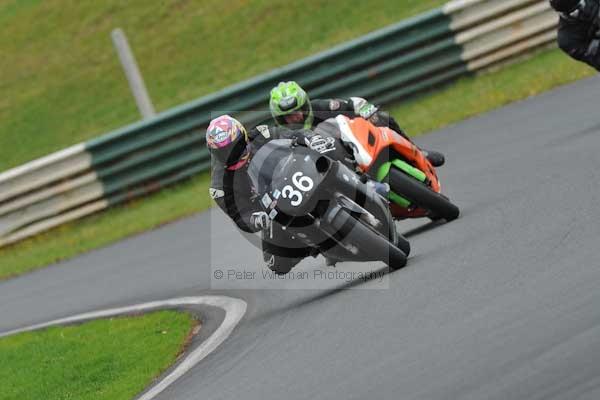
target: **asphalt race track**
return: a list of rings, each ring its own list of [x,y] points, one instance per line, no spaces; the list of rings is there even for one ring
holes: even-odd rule
[[[165,399],[458,399],[600,399],[600,78],[591,78],[417,139],[422,147],[444,151],[448,161],[440,170],[444,190],[461,208],[463,216],[455,222],[435,226],[424,221],[401,222],[399,229],[410,237],[413,251],[407,267],[390,274],[387,290],[374,281],[336,282],[318,289],[268,290],[210,289],[214,266],[253,265],[259,262],[258,252],[236,233],[221,214],[203,214],[19,278],[0,283],[0,332],[87,311],[177,297],[220,294],[244,299],[249,305],[243,320],[221,346],[156,398]],[[300,264],[298,271],[327,270],[321,258]],[[222,251],[210,251],[210,234]],[[336,268],[342,272],[353,267],[343,264]]]

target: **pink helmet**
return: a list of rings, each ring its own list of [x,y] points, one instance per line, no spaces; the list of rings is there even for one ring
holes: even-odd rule
[[[215,158],[229,169],[234,170],[244,166],[249,157],[248,144],[248,136],[246,130],[242,124],[237,120],[228,115],[223,115],[212,120],[209,125],[206,132],[206,140],[211,156]]]

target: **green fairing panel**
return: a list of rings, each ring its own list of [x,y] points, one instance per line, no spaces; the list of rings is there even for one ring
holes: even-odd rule
[[[383,181],[388,174],[391,167],[393,166],[418,180],[422,182],[426,182],[426,174],[420,170],[399,159],[395,159],[382,164],[377,173],[376,177],[378,181]]]
[[[397,193],[390,192],[389,195],[389,199],[398,205],[402,207],[407,208],[411,205],[410,201],[396,194]]]

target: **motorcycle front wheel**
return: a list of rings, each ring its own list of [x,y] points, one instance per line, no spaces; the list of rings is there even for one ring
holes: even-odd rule
[[[407,175],[403,172],[393,168],[389,171],[389,183],[391,191],[411,201],[419,207],[429,210],[432,214],[432,218],[442,218],[449,222],[459,217],[460,212],[459,208],[448,200],[445,196],[435,192],[426,185]]]
[[[397,246],[389,241],[386,237],[367,226],[365,222],[352,216],[347,210],[341,209],[336,217],[337,223],[332,224],[339,226],[337,236],[343,238],[342,240],[347,243],[359,245],[359,249],[361,253],[370,259],[384,262],[393,270],[399,269],[405,266],[407,262],[407,254]],[[399,244],[411,248],[407,240],[399,234]]]

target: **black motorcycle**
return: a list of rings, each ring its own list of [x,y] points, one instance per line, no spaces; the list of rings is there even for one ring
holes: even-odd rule
[[[272,220],[303,246],[313,248],[330,260],[339,261],[383,261],[393,270],[405,266],[411,245],[404,237],[397,233],[387,202],[368,184],[359,175],[343,164],[308,148],[291,139],[278,139],[269,142],[260,148],[253,157],[248,169],[248,173],[262,206]]]

